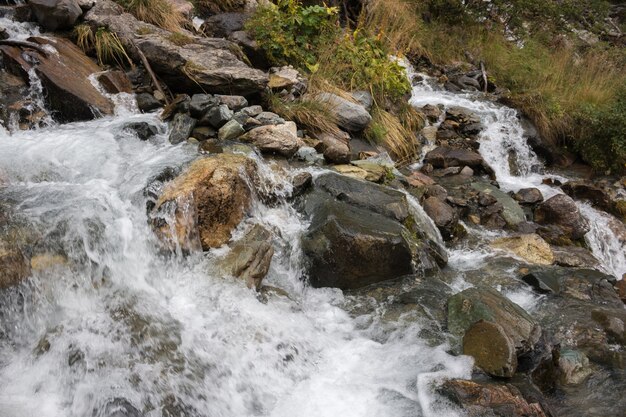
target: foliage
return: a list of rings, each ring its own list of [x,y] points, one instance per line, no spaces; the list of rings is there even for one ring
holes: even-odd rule
[[[124,7],[129,13],[133,14],[136,18],[145,22],[153,24],[163,29],[176,32],[180,31],[185,19],[181,13],[173,9],[172,4],[165,0],[114,0]]]
[[[623,88],[620,92],[615,104],[607,107],[587,106],[578,114],[578,124],[582,130],[580,139],[576,143],[576,148],[584,159],[588,163],[598,171],[605,172],[621,173],[626,172],[626,88]]]
[[[259,7],[246,25],[246,29],[256,40],[259,45],[266,53],[271,62],[276,65],[285,65],[289,64],[303,68],[312,68],[317,62],[317,53],[321,46],[332,38],[337,29],[337,9],[333,7],[328,7],[317,5],[305,7],[297,0],[278,0],[275,4]]]
[[[95,33],[89,25],[85,24],[81,24],[74,27],[74,35],[78,46],[86,53],[95,53],[98,63],[101,65],[114,63],[120,66],[124,66],[127,62],[132,68],[133,64],[118,36],[114,33],[103,27],[98,28]]]

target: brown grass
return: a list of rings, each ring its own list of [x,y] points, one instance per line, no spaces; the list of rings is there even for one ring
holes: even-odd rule
[[[311,96],[306,96],[292,102],[285,102],[272,93],[268,98],[268,105],[271,110],[287,120],[292,120],[309,131],[315,133],[329,133],[333,134],[338,133],[337,118],[328,104],[322,101],[317,100]]]
[[[401,166],[408,164],[416,160],[420,153],[421,147],[419,143],[415,132],[405,126],[398,117],[380,108],[374,108],[372,112],[372,121],[365,133],[367,138],[372,142],[380,144],[385,147],[397,164]]]
[[[171,4],[164,0],[116,0],[128,11],[140,20],[153,24],[163,29],[174,32],[180,32],[186,20],[180,12],[174,10]]]

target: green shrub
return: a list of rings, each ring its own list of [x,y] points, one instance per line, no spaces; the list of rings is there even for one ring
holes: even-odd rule
[[[575,147],[583,159],[598,171],[603,172],[622,173],[626,172],[626,89],[622,89],[614,105],[602,108],[594,106],[588,106],[578,115],[577,122],[581,129],[581,134],[579,139],[575,141]]]
[[[321,45],[333,38],[338,26],[337,8],[317,5],[305,7],[297,0],[278,0],[275,5],[271,3],[267,6],[258,8],[246,25],[246,29],[256,40],[259,45],[265,52],[272,63],[276,65],[292,65],[302,68],[314,66],[317,60],[317,53]]]

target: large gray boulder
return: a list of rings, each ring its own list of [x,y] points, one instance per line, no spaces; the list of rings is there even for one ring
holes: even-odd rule
[[[445,250],[441,242],[427,226],[432,224],[425,214],[412,210],[405,194],[383,186],[337,174],[329,173],[319,176],[315,181],[315,190],[306,197],[304,211],[311,219],[311,225],[302,240],[303,249],[308,261],[308,271],[311,284],[317,287],[335,287],[343,289],[352,289],[414,273],[423,273],[436,270],[447,262]]]
[[[566,195],[560,194],[550,198],[542,203],[535,209],[534,216],[535,222],[539,224],[556,226],[563,235],[573,240],[581,239],[590,229],[588,222],[582,215],[573,199]]]
[[[326,102],[337,117],[339,127],[347,131],[354,132],[362,131],[368,126],[372,119],[370,114],[363,105],[353,102],[331,93],[321,93],[315,97],[320,101]]]
[[[267,84],[268,78],[264,72],[250,67],[245,63],[245,57],[236,44],[224,39],[199,37],[185,31],[173,41],[171,33],[150,24],[139,21],[129,14],[124,12],[120,6],[109,0],[99,0],[93,8],[85,14],[84,21],[95,28],[105,27],[117,34],[130,56],[139,63],[140,59],[134,45],[141,50],[154,70],[169,87],[178,91],[206,93],[249,95],[262,92]]]
[[[68,29],[72,27],[83,12],[79,4],[76,0],[29,0],[29,4],[34,15],[39,24],[47,31],[53,31],[63,29]]]

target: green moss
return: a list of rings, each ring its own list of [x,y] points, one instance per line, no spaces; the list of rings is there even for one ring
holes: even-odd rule
[[[190,37],[181,33],[175,32],[171,32],[167,37],[168,41],[178,46],[183,46],[188,44],[193,43],[193,39]]]

